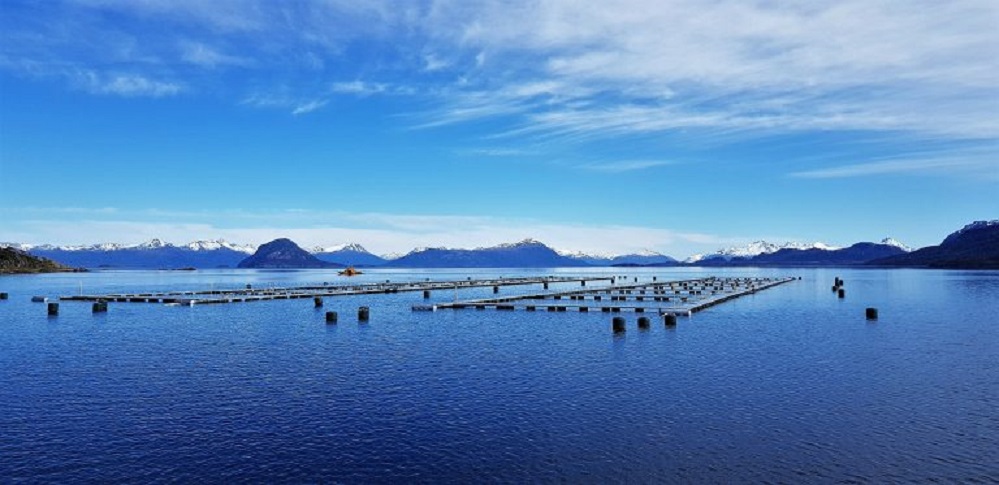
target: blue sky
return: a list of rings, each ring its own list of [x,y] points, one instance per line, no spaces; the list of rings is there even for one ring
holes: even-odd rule
[[[376,253],[397,252],[420,246],[476,247],[533,237],[558,248],[606,253],[651,249],[679,257],[760,239],[847,244],[892,236],[914,246],[933,245],[968,221],[999,218],[999,4],[991,0],[882,2],[647,1],[325,1],[77,0],[33,2],[6,0],[0,7],[0,240],[34,243],[140,242],[155,237],[178,243],[219,237],[245,244],[288,236],[306,246],[357,241]]]

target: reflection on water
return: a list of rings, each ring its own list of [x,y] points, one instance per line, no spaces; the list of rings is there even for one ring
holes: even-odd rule
[[[57,318],[47,319],[44,305],[30,302],[30,296],[105,291],[241,288],[344,281],[329,271],[113,272],[0,278],[0,290],[12,295],[0,304],[0,472],[5,481],[344,481],[740,481],[996,481],[999,468],[999,273],[899,270],[615,269],[612,273],[680,279],[710,275],[803,276],[803,280],[717,306],[667,328],[654,318],[648,331],[638,331],[636,314],[625,313],[627,331],[614,336],[609,313],[475,311],[411,312],[411,305],[426,303],[420,292],[325,299],[325,307],[317,310],[308,299],[186,308],[139,304],[111,304],[107,314],[92,315],[89,304],[64,302]],[[370,282],[539,274],[533,271],[374,271],[349,281]],[[835,276],[845,279],[846,298],[838,300],[829,287]],[[491,296],[491,288],[458,291],[461,299]],[[371,322],[358,325],[355,311],[362,305],[371,307]],[[340,313],[338,325],[326,325],[323,316],[329,309]],[[605,270],[565,269],[541,274],[601,273]],[[429,301],[452,301],[454,292],[437,291]],[[879,308],[877,323],[865,321],[865,307]],[[504,286],[503,295],[538,290]]]

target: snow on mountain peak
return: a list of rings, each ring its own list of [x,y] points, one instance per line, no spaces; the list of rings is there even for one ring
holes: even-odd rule
[[[665,256],[661,253],[648,248],[644,248],[634,253],[634,255],[641,256],[647,256],[652,257]]]
[[[544,246],[544,244],[532,238],[527,238],[515,243],[503,243],[493,247],[498,248],[512,248],[533,245],[540,245]],[[489,249],[487,248],[476,248],[479,249]]]
[[[363,246],[357,243],[345,243],[332,246],[317,246],[313,248],[311,252],[316,253],[329,253],[342,251],[346,251],[364,253],[370,253]]]
[[[840,248],[820,242],[810,243],[786,242],[781,244],[771,243],[766,241],[760,240],[741,247],[731,247],[726,249],[722,249],[710,255],[696,255],[687,259],[687,262],[695,262],[703,259],[720,258],[728,260],[735,258],[747,258],[757,256],[761,254],[770,254],[778,251],[782,249],[790,249],[805,250],[809,249],[830,250],[835,250]]]
[[[907,245],[891,237],[887,237],[880,241],[880,244],[885,245],[896,247],[906,252],[911,252],[913,249]]]
[[[153,249],[162,248],[168,245],[158,238],[155,238],[147,242],[135,246],[140,249]]]
[[[191,242],[185,246],[188,249],[194,251],[212,251],[224,249],[228,249],[234,251],[248,254],[252,254],[256,251],[256,247],[252,245],[240,245],[231,243],[223,239],[219,239],[215,240],[200,240]]]
[[[71,251],[78,250],[91,249],[101,251],[112,251],[119,250],[125,247],[121,244],[115,243],[99,243],[89,247],[77,246],[71,246],[60,248],[66,250]]]
[[[36,246],[30,244],[20,243],[0,242],[0,248],[11,248],[23,251],[28,251]]]
[[[999,219],[994,220],[987,220],[975,221],[971,223],[966,225],[956,233],[960,234],[972,230],[979,229],[992,226],[999,226]]]

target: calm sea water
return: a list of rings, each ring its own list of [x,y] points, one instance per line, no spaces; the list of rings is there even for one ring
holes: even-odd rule
[[[709,275],[802,275],[802,280],[711,308],[668,329],[658,325],[639,332],[630,313],[625,336],[612,336],[608,314],[465,311],[412,312],[411,305],[425,303],[420,293],[326,299],[326,310],[340,310],[340,324],[328,327],[309,299],[194,307],[112,303],[107,315],[92,316],[89,304],[63,302],[58,318],[47,318],[44,304],[30,303],[30,296],[114,291],[223,288],[342,281],[332,273],[317,271],[116,272],[0,277],[0,291],[10,292],[9,301],[0,301],[0,482],[525,482],[788,482],[792,483],[932,481],[994,483],[999,481],[999,273],[902,270],[616,270],[612,273],[675,279]],[[412,280],[536,274],[584,274],[581,270],[372,272],[354,281]],[[837,275],[846,281],[846,299],[837,299],[829,288]],[[359,305],[371,306],[371,322],[362,326],[353,318]],[[462,290],[460,298],[485,297],[492,289]],[[877,323],[864,321],[868,305],[881,310]],[[453,300],[452,292],[435,292],[431,301]],[[510,287],[500,293],[536,290]]]

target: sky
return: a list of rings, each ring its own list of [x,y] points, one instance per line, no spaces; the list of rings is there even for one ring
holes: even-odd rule
[[[418,246],[479,247],[533,238],[560,249],[612,255],[650,249],[679,258],[762,239],[847,245],[891,236],[913,247],[932,245],[970,221],[999,218],[999,3],[993,0],[911,1],[510,0],[340,0],[279,2],[266,0],[6,0],[0,3],[0,241],[42,244],[136,243],[156,238],[176,243],[219,238],[252,245],[287,236],[305,247],[357,242],[376,253],[406,252]]]

